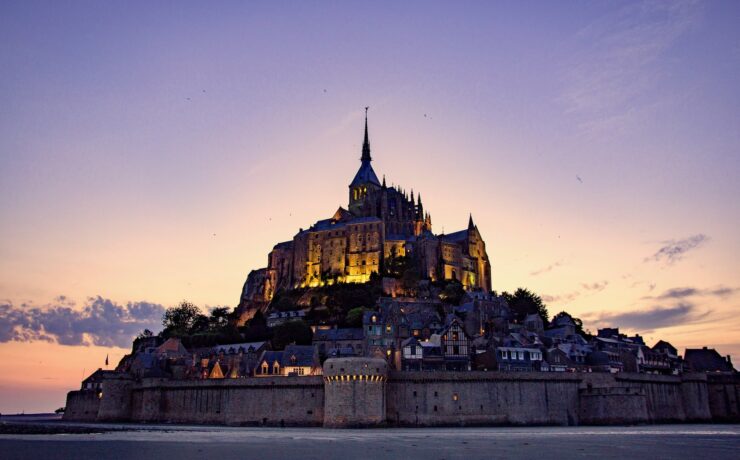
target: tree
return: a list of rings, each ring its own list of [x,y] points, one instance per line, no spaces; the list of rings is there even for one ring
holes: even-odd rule
[[[245,327],[239,328],[246,342],[256,342],[269,340],[271,333],[267,325],[266,321],[262,312],[259,309],[250,320]]]
[[[522,288],[518,288],[513,295],[507,292],[502,294],[506,300],[515,318],[518,322],[522,322],[528,314],[538,314],[546,325],[548,323],[549,315],[546,306],[540,297],[528,289]]]
[[[459,305],[462,298],[465,294],[465,290],[460,282],[456,280],[452,280],[446,284],[442,291],[439,295],[440,299],[449,304],[454,305]]]
[[[293,343],[300,345],[310,345],[312,341],[313,332],[307,324],[301,320],[292,320],[276,326],[272,329],[273,334],[272,343],[273,350],[280,350],[284,349],[286,345]]]
[[[136,338],[136,340],[139,340],[152,337],[153,336],[153,332],[150,330],[148,329],[146,329],[140,333]]]
[[[275,297],[270,304],[270,308],[281,312],[288,311],[296,310],[297,306],[293,300],[284,292],[280,291]]]
[[[346,316],[346,323],[347,327],[355,328],[362,327],[362,324],[364,312],[364,307],[357,307],[349,310]]]
[[[575,325],[575,329],[576,333],[584,337],[589,338],[593,337],[593,334],[590,333],[590,331],[585,331],[583,328],[583,321],[579,318],[574,317],[566,312],[562,311],[553,317],[553,322],[555,322],[557,318],[562,317],[560,316],[566,315],[570,317]]]
[[[178,306],[167,309],[163,316],[164,333],[169,336],[180,337],[193,333],[197,328],[202,327],[204,317],[207,329],[208,319],[197,306],[190,302],[183,300]]]
[[[216,307],[211,310],[211,314],[209,319],[210,325],[211,330],[216,331],[221,331],[227,327],[229,323],[230,312],[228,307]]]

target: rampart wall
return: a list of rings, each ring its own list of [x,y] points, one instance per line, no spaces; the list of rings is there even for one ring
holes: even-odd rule
[[[687,374],[682,376],[663,376],[640,374],[477,372],[387,372],[381,360],[342,358],[326,360],[323,377],[277,377],[186,381],[182,380],[150,379],[135,382],[126,378],[103,382],[102,399],[93,391],[73,391],[68,394],[66,420],[190,423],[236,425],[308,426],[346,427],[352,426],[574,425],[582,425],[687,422],[740,422],[740,383],[736,375]]]
[[[728,422],[740,422],[740,381],[736,376],[722,375],[708,375],[707,388],[709,408],[713,419],[717,421]]]
[[[578,424],[578,403],[580,379],[577,374],[473,372],[395,372],[389,378],[387,396],[387,419],[390,424],[405,426],[464,425],[573,425]]]
[[[321,377],[267,377],[262,378],[185,381],[147,380],[131,390],[131,422],[160,422],[240,425],[303,426],[319,426],[323,424],[324,404],[324,385]]]
[[[65,412],[62,420],[81,421],[87,422],[92,421],[97,421],[100,404],[101,400],[98,395],[98,392],[93,390],[80,390],[78,391],[72,391],[68,393]]]

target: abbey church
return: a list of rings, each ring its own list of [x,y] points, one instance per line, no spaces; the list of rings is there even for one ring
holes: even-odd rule
[[[381,182],[373,169],[366,112],[364,137],[360,166],[349,186],[348,208],[339,207],[329,219],[320,220],[307,229],[302,229],[289,241],[278,243],[268,255],[268,267],[250,272],[243,289],[240,308],[254,311],[267,305],[277,290],[319,286],[329,283],[360,283],[369,281],[372,273],[382,273],[383,263],[394,257],[412,258],[419,270],[419,278],[433,281],[457,279],[468,290],[491,291],[491,269],[484,242],[471,216],[466,229],[449,234],[434,235],[430,213],[425,211],[420,195],[408,194],[400,187],[388,187],[384,176]]]

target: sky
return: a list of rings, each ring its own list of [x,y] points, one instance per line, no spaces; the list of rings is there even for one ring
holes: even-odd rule
[[[109,356],[112,367],[130,348],[131,338],[145,328],[160,329],[162,311],[186,298],[203,308],[236,305],[248,271],[265,266],[270,248],[348,203],[348,185],[360,164],[364,109],[367,105],[374,170],[392,183],[421,194],[437,233],[465,229],[470,212],[483,236],[492,265],[493,288],[499,292],[526,286],[544,298],[552,315],[564,310],[583,319],[587,330],[608,326],[643,335],[650,345],[662,338],[679,348],[710,346],[740,361],[740,128],[740,3],[735,1],[401,2],[186,2],[8,1],[0,5],[0,412],[43,412],[63,406],[65,395]]]

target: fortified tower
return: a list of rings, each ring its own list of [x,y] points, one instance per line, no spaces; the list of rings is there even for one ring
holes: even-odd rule
[[[386,394],[387,364],[384,359],[372,358],[333,358],[325,361],[323,368],[324,382],[324,426],[333,428],[346,427],[377,426],[385,423],[386,413]]]

